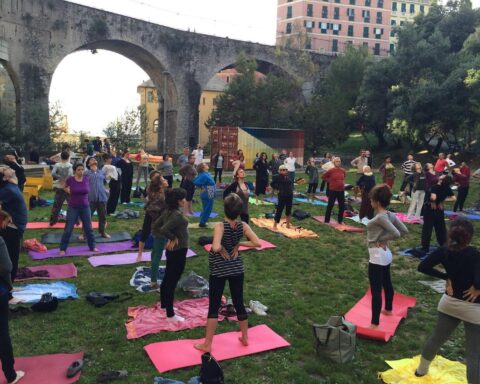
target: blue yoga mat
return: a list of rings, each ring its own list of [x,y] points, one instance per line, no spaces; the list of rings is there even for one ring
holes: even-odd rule
[[[14,288],[19,289],[12,292],[13,297],[23,303],[34,303],[38,302],[43,294],[49,292],[60,300],[68,299],[69,298],[76,299],[79,297],[77,293],[75,284],[65,282],[61,281],[56,282],[40,284],[30,284],[23,286],[17,286]]]
[[[463,214],[458,212],[448,211],[444,211],[446,215],[451,216],[455,216],[459,218],[469,219],[472,220],[480,220],[480,215],[476,214]]]
[[[209,217],[212,218],[214,218],[218,216],[218,213],[212,212]],[[196,217],[200,217],[201,213],[202,212],[194,212],[193,216]]]
[[[295,198],[294,200],[298,202],[312,204],[312,205],[321,206],[326,206],[329,204],[327,203],[319,200],[315,200],[312,202],[310,201],[305,198]]]

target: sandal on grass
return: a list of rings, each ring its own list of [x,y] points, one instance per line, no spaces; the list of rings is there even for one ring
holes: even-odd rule
[[[79,373],[82,369],[84,365],[84,361],[81,359],[79,359],[75,361],[68,367],[67,372],[66,374],[67,378],[72,378]]]
[[[104,382],[117,379],[120,378],[124,378],[128,376],[128,372],[125,370],[120,370],[118,371],[106,371],[101,373],[97,376],[97,380],[100,382]]]

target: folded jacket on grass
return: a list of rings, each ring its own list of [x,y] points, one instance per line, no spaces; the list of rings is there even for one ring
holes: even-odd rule
[[[360,228],[353,226],[345,224],[339,224],[336,220],[332,219],[331,218],[329,223],[325,223],[325,217],[323,216],[314,216],[313,219],[320,223],[325,224],[337,230],[342,232],[361,233],[366,231],[366,229],[364,228]]]
[[[251,218],[252,223],[259,227],[267,229],[280,234],[286,237],[295,239],[300,238],[308,238],[319,237],[316,233],[308,229],[296,227],[292,224],[292,228],[287,228],[285,220],[281,220],[277,226],[277,230],[273,230],[274,219],[258,218]]]
[[[266,325],[258,325],[248,329],[249,341],[249,346],[243,346],[238,339],[240,332],[229,332],[215,335],[213,340],[212,349],[212,355],[218,361],[249,355],[289,346],[290,344]],[[172,370],[201,364],[201,358],[202,352],[195,349],[194,344],[201,343],[205,339],[188,339],[172,341],[159,342],[147,345],[144,348],[152,362],[160,373]]]
[[[67,378],[66,373],[69,366],[75,361],[79,359],[83,359],[83,352],[78,352],[80,353],[43,355],[24,357],[15,357],[15,367],[16,371],[21,371],[25,372],[25,376],[19,381],[19,384],[68,384],[77,382],[80,378],[81,372],[76,375],[72,378]],[[0,384],[5,384],[7,383],[3,375],[0,375]]]
[[[392,315],[380,315],[380,323],[378,328],[374,329],[369,328],[371,321],[371,294],[369,290],[345,315],[345,319],[351,322],[357,326],[357,335],[367,338],[386,341],[386,342],[393,336],[402,318],[406,318],[408,309],[415,306],[416,302],[416,298],[396,293],[394,295]],[[384,298],[382,303],[385,303]]]
[[[119,231],[117,232],[109,232],[110,238],[105,238],[98,234],[95,235],[95,239],[96,243],[106,243],[124,241],[132,239],[132,236],[126,231]],[[41,238],[41,242],[45,244],[60,244],[61,240],[63,234],[59,232],[50,232],[52,233],[43,234]],[[85,242],[86,244],[86,240],[79,240],[77,234],[73,234],[70,240],[72,242]]]
[[[138,252],[133,252],[129,253],[123,253],[107,255],[99,256],[92,256],[88,258],[89,263],[94,267],[105,266],[128,265],[134,264],[138,263],[137,258]],[[140,262],[151,262],[151,251],[146,251],[142,253],[142,257]],[[189,249],[187,252],[187,258],[192,257],[197,255],[193,250]],[[162,260],[166,260],[165,251],[162,256]]]
[[[135,287],[138,291],[143,293],[150,292],[154,291],[159,292],[159,286],[163,280],[165,273],[165,266],[160,266],[158,271],[157,278],[158,287],[154,288],[151,287],[151,268],[142,266],[141,267],[137,267],[130,280],[130,286]]]
[[[26,228],[29,229],[64,229],[65,227],[65,223],[63,222],[56,223],[54,226],[49,226],[49,222],[28,222]],[[98,229],[98,221],[93,221],[92,224],[92,228],[94,229]],[[79,228],[83,227],[80,224],[79,226],[75,226],[75,228]]]
[[[386,362],[392,369],[379,373],[379,376],[385,384],[467,384],[466,377],[466,367],[463,363],[448,360],[439,355],[437,355],[430,365],[428,374],[422,377],[416,377],[414,373],[419,364],[420,359],[420,355],[410,358],[387,361]]]
[[[209,303],[208,297],[196,299],[189,299],[181,301],[176,301],[174,305],[176,314],[185,318],[185,322],[171,322],[166,320],[166,314],[165,310],[160,308],[160,303],[150,306],[141,306],[128,308],[128,313],[129,319],[125,325],[127,332],[127,338],[132,339],[139,338],[149,334],[155,334],[164,331],[177,331],[199,327],[203,327],[206,325]],[[224,320],[224,316],[219,315],[219,321]]]
[[[16,303],[33,303],[38,302],[43,294],[48,293],[52,293],[53,296],[60,300],[69,299],[67,298],[77,299],[78,296],[75,284],[60,281],[41,284],[30,284],[23,286],[15,286],[15,290],[12,293]]]
[[[257,250],[259,251],[267,249],[276,248],[276,246],[269,242],[264,240],[260,240],[260,242],[261,246],[258,248],[256,248],[241,246],[239,248],[240,251]],[[212,244],[207,244],[202,247],[208,252],[209,252],[212,246]]]
[[[125,241],[127,242],[105,243],[96,245],[97,251],[90,251],[87,245],[73,246],[69,247],[66,252],[66,256],[59,256],[60,249],[51,249],[46,252],[41,252],[29,251],[28,254],[35,260],[40,260],[50,258],[68,257],[75,256],[86,256],[130,250],[134,248],[131,241]]]
[[[17,273],[16,281],[22,281],[38,279],[39,280],[49,280],[71,278],[77,277],[77,267],[72,263],[67,264],[51,265],[30,266],[25,268],[25,274],[19,276],[18,272],[22,272],[20,268]],[[48,275],[42,276],[36,276],[35,273],[39,271],[46,271]],[[34,276],[29,276],[29,273],[27,271],[33,272]]]

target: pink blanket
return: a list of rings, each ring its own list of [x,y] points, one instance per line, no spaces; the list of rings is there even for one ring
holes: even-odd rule
[[[164,309],[161,309],[159,303],[149,307],[145,306],[131,307],[128,308],[128,315],[130,318],[125,325],[127,332],[127,339],[134,339],[142,337],[149,334],[155,334],[164,331],[177,331],[199,327],[205,327],[207,319],[209,302],[208,298],[201,298],[199,299],[190,299],[182,301],[176,301],[174,305],[176,314],[185,318],[185,322],[170,322],[166,320],[166,313]],[[219,315],[219,321],[225,320],[223,316]]]
[[[72,278],[77,277],[77,269],[74,263],[68,263],[70,264],[52,265],[48,265],[32,266],[26,267],[33,272],[44,270],[48,271],[49,276],[45,277],[34,277],[21,279],[17,278],[16,281],[37,280],[52,280],[59,279]]]
[[[239,332],[231,332],[215,335],[213,340],[212,349],[212,355],[219,361],[230,359],[262,352],[284,347],[291,346],[286,340],[272,330],[266,325],[259,325],[249,329],[248,333],[249,337],[249,346],[244,346],[238,341]],[[201,358],[202,352],[197,350],[192,345],[200,343],[205,339],[186,339],[153,343],[144,347],[149,357],[159,372],[164,372],[172,370],[201,364]]]
[[[401,222],[411,224],[423,224],[423,220],[415,217],[411,217],[409,218],[407,214],[401,212],[397,212],[399,213],[396,213],[396,216]]]
[[[269,242],[264,240],[260,240],[260,242],[261,246],[258,248],[254,248],[241,246],[239,249],[241,251],[246,251],[254,249],[259,251],[267,249],[275,248],[277,247],[273,244]],[[208,252],[209,252],[212,246],[212,244],[207,244],[202,247]]]

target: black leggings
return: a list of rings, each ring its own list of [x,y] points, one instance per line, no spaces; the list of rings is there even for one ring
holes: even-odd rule
[[[172,251],[166,250],[166,266],[165,275],[161,285],[161,292],[160,296],[161,300],[161,307],[166,309],[167,317],[172,317],[175,315],[173,307],[174,299],[174,293],[178,282],[184,270],[186,260],[187,248],[183,248]]]
[[[22,236],[21,232],[17,229],[8,226],[4,229],[0,230],[0,236],[3,237],[5,243],[7,248],[10,259],[12,263],[11,279],[14,283],[18,268],[18,267]]]
[[[455,213],[458,209],[461,211],[463,211],[464,204],[467,197],[469,191],[469,187],[468,186],[466,187],[458,187],[458,194],[457,199],[454,205],[454,211]]]
[[[210,275],[209,280],[209,303],[208,318],[212,318],[214,319],[218,318],[218,314],[221,303],[221,299],[224,291],[226,281],[228,280],[232,299],[236,312],[238,321],[246,320],[248,317],[243,301],[243,293],[244,273],[232,276],[220,277]]]
[[[152,218],[151,217],[146,211],[145,213],[144,219],[142,227],[142,233],[140,239],[141,242],[145,243],[151,233]]]
[[[16,378],[16,372],[14,368],[14,358],[12,346],[10,337],[9,332],[9,322],[8,324],[9,308],[8,302],[10,294],[7,292],[0,293],[0,360],[2,364],[2,369],[5,376],[8,382],[13,382]],[[1,288],[6,289],[2,286]]]
[[[436,237],[439,245],[442,246],[447,242],[447,234],[443,209],[432,209],[427,203],[423,208],[423,216],[424,224],[423,222],[421,237],[422,247],[425,252],[429,252],[430,245],[432,233],[432,230],[435,229]]]
[[[275,214],[275,218],[274,218],[276,223],[279,223],[282,215],[283,210],[285,207],[286,212],[286,216],[290,216],[291,214],[293,200],[293,196],[283,197],[284,196],[279,196]]]
[[[382,287],[385,293],[385,310],[392,311],[393,305],[394,289],[391,281],[390,270],[390,264],[385,266],[369,263],[368,272],[369,279],[372,298],[372,317],[371,324],[379,325],[380,314],[382,306]]]
[[[330,221],[331,213],[336,199],[338,202],[338,222],[340,225],[343,221],[343,219],[345,200],[345,196],[344,191],[329,191],[328,196],[328,205],[326,210],[325,219],[325,223],[329,223]]]
[[[249,215],[248,213],[244,214],[246,213],[241,213],[240,216],[241,221],[248,224],[249,222]]]
[[[107,203],[106,210],[106,214],[110,214],[114,213],[117,207],[117,206],[121,191],[121,182],[117,180],[113,179],[111,179],[109,183],[109,188],[110,192]]]
[[[308,194],[312,193],[312,194],[316,192],[318,186],[318,182],[316,183],[310,183],[308,184],[308,188],[307,192]]]
[[[216,184],[217,180],[217,175],[220,183],[222,182],[222,178],[223,168],[215,168],[214,180]]]

